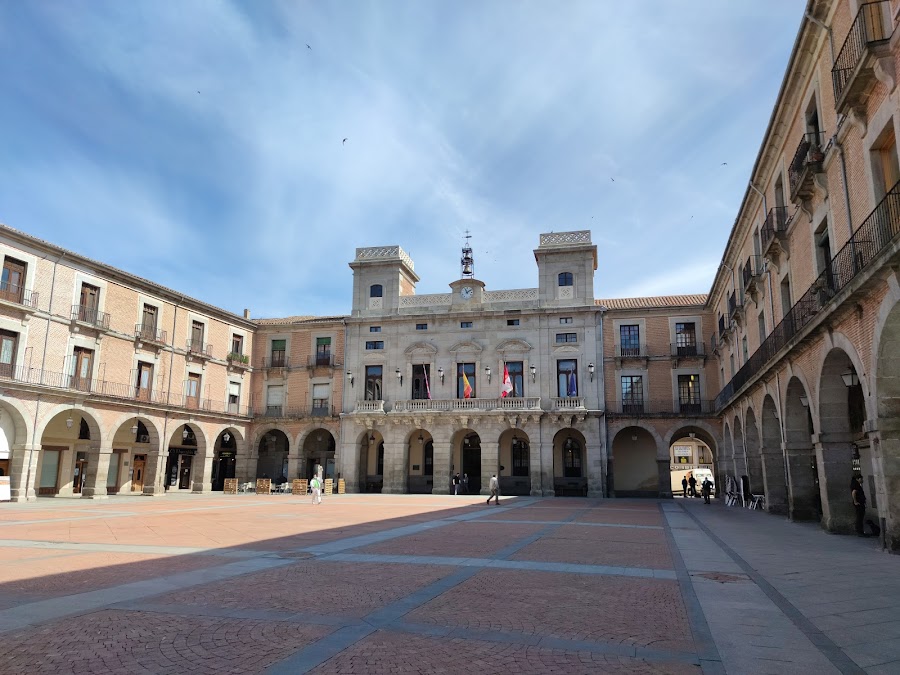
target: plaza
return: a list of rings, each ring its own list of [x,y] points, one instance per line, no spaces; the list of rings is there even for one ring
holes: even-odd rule
[[[121,496],[102,501],[59,499],[9,505],[0,514],[2,577],[0,581],[0,673],[343,673],[347,672],[796,673],[891,673],[900,667],[900,584],[896,557],[878,551],[872,540],[832,536],[810,524],[792,523],[767,513],[690,500],[599,499],[508,497],[488,507],[479,496],[335,494],[315,507],[307,497],[270,495],[174,495],[164,501]]]

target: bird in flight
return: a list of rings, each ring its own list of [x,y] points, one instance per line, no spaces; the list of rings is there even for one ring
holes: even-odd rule
[[[307,48],[311,50],[311,46],[308,44],[306,44]]]
[[[727,162],[724,162],[720,165],[724,166],[727,166]]]
[[[610,176],[610,180],[613,182],[615,182],[615,179],[611,177]]]
[[[344,145],[348,139],[349,138],[343,138],[342,143],[342,145]]]

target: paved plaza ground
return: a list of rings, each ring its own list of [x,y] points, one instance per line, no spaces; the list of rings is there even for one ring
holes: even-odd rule
[[[46,498],[30,504],[0,504],[0,673],[429,673],[900,673],[900,557],[881,553],[874,540],[825,534],[815,525],[796,524],[765,513],[693,500],[626,500],[510,498],[489,507],[477,496],[339,495],[317,506],[298,496],[215,495],[122,496],[103,501]]]

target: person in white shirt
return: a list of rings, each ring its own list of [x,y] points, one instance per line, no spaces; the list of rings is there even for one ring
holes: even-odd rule
[[[321,482],[315,474],[310,481],[310,485],[312,492],[312,504],[320,504],[322,500],[321,497]]]
[[[490,480],[489,485],[490,491],[490,495],[486,503],[489,505],[491,501],[491,499],[495,499],[495,504],[499,506],[499,482],[495,474],[493,474]]]

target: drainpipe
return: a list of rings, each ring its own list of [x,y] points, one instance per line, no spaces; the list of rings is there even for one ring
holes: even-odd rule
[[[52,315],[52,305],[55,288],[55,279],[58,265],[66,255],[64,251],[54,263],[51,281],[51,287],[48,308],[48,315]],[[44,347],[42,356],[41,365],[42,381],[43,379],[43,373],[45,366],[49,336],[50,320],[48,317],[47,322],[47,329],[45,335]]]

